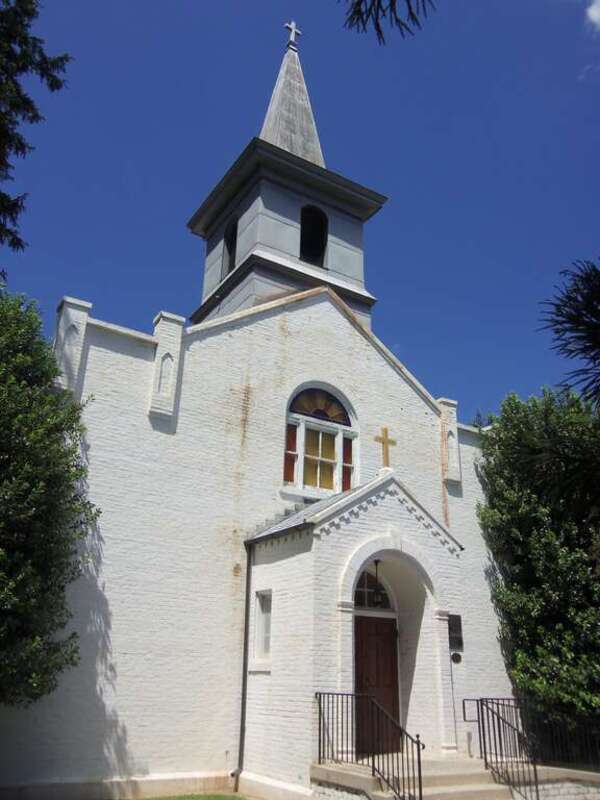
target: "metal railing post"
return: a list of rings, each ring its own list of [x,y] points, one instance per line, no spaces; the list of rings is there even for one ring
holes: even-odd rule
[[[370,744],[372,765],[372,775],[375,776],[375,708],[371,702],[369,702],[369,706],[371,719],[371,740]]]
[[[485,710],[484,706],[484,702],[485,701],[481,700],[477,702],[480,707],[480,712],[482,734],[484,766],[487,770],[489,768],[487,756],[487,747],[486,726],[485,721],[483,717],[483,713]]]
[[[418,779],[418,789],[419,793],[418,796],[419,800],[422,800],[422,779],[421,756],[421,747],[420,736],[417,732],[416,736],[417,750]]]
[[[321,695],[317,692],[316,696],[318,704],[318,762],[319,764],[323,763],[322,754],[322,716],[321,699]]]

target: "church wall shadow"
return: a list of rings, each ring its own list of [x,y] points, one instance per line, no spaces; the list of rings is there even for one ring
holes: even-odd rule
[[[102,581],[103,542],[100,527],[96,525],[80,548],[84,563],[83,574],[69,589],[69,602],[74,614],[70,627],[79,634],[80,663],[60,675],[58,688],[50,695],[26,708],[0,707],[0,786],[12,786],[57,780],[88,781],[146,773],[142,764],[135,763],[128,746],[127,729],[111,705],[116,686],[117,676],[111,645],[111,612]]]

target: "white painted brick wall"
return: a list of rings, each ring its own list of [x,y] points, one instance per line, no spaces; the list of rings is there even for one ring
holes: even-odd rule
[[[310,381],[330,383],[346,395],[356,411],[360,433],[360,480],[372,479],[381,465],[381,448],[373,439],[384,425],[398,442],[390,457],[399,477],[438,520],[443,516],[439,417],[429,404],[336,309],[327,296],[322,296],[184,336],[181,379],[174,427],[148,415],[154,372],[155,344],[88,324],[82,353],[83,397],[94,396],[84,412],[88,431],[91,498],[102,510],[95,547],[101,552],[100,569],[72,588],[73,626],[81,635],[82,664],[62,676],[58,692],[27,710],[0,710],[0,775],[4,783],[230,770],[237,761],[241,673],[245,557],[243,540],[254,527],[290,504],[281,493],[286,404],[297,385]],[[249,684],[256,702],[248,714],[248,757],[252,770],[306,785],[314,732],[314,688],[334,688],[348,680],[350,665],[340,662],[337,598],[339,571],[352,546],[386,528],[385,508],[376,525],[368,517],[323,536],[310,551],[271,565],[273,585],[273,662],[271,674],[253,674]],[[455,674],[456,704],[466,694],[506,692],[483,571],[486,556],[474,518],[474,503],[478,496],[468,459],[462,456],[463,488],[450,498],[451,529],[468,548],[458,566],[436,542],[429,543],[452,585],[450,610],[464,614],[466,650],[460,677]],[[311,576],[314,569],[313,596],[305,597]]]
[[[464,430],[458,432],[461,445],[462,485],[458,490],[449,485],[449,506],[452,531],[457,535],[465,547],[462,558],[465,580],[461,583],[460,594],[451,612],[461,614],[463,621],[464,650],[461,664],[451,664],[454,690],[459,749],[479,756],[477,724],[463,722],[462,699],[472,697],[507,697],[512,695],[512,689],[505,670],[497,638],[498,623],[491,601],[487,574],[490,564],[488,553],[475,514],[476,503],[484,500],[480,484],[476,475],[475,464],[480,452],[477,446],[477,435]],[[469,703],[467,707],[467,718],[473,717],[475,704]]]

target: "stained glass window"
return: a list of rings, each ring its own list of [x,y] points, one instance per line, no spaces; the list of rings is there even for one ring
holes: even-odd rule
[[[310,497],[327,492],[347,491],[354,486],[356,463],[356,433],[353,429],[349,415],[341,401],[325,389],[311,388],[298,393],[292,401],[286,426],[283,474],[285,484],[296,486],[300,490],[307,489]]]
[[[319,419],[326,420],[350,427],[350,419],[346,410],[339,400],[325,390],[316,388],[302,391],[293,399],[290,409],[292,412]]]
[[[307,427],[305,434],[304,485],[330,490],[334,488],[334,472],[336,464],[335,455],[335,434],[321,431]]]
[[[352,485],[353,463],[353,441],[350,437],[344,436],[343,439],[343,455],[342,478],[342,490],[346,491],[350,489]]]
[[[294,483],[296,474],[297,452],[297,425],[288,423],[286,429],[286,449],[284,459],[284,481],[287,483]]]

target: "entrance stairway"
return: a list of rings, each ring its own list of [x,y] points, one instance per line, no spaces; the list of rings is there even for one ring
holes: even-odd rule
[[[460,758],[434,759],[422,758],[422,769],[423,800],[511,800],[511,792],[507,786],[495,783],[492,775],[480,760]],[[312,782],[355,792],[362,792],[372,800],[390,800],[395,796],[389,791],[383,790],[380,781],[372,776],[370,768],[354,764],[344,764],[327,763],[313,765],[311,769]]]

